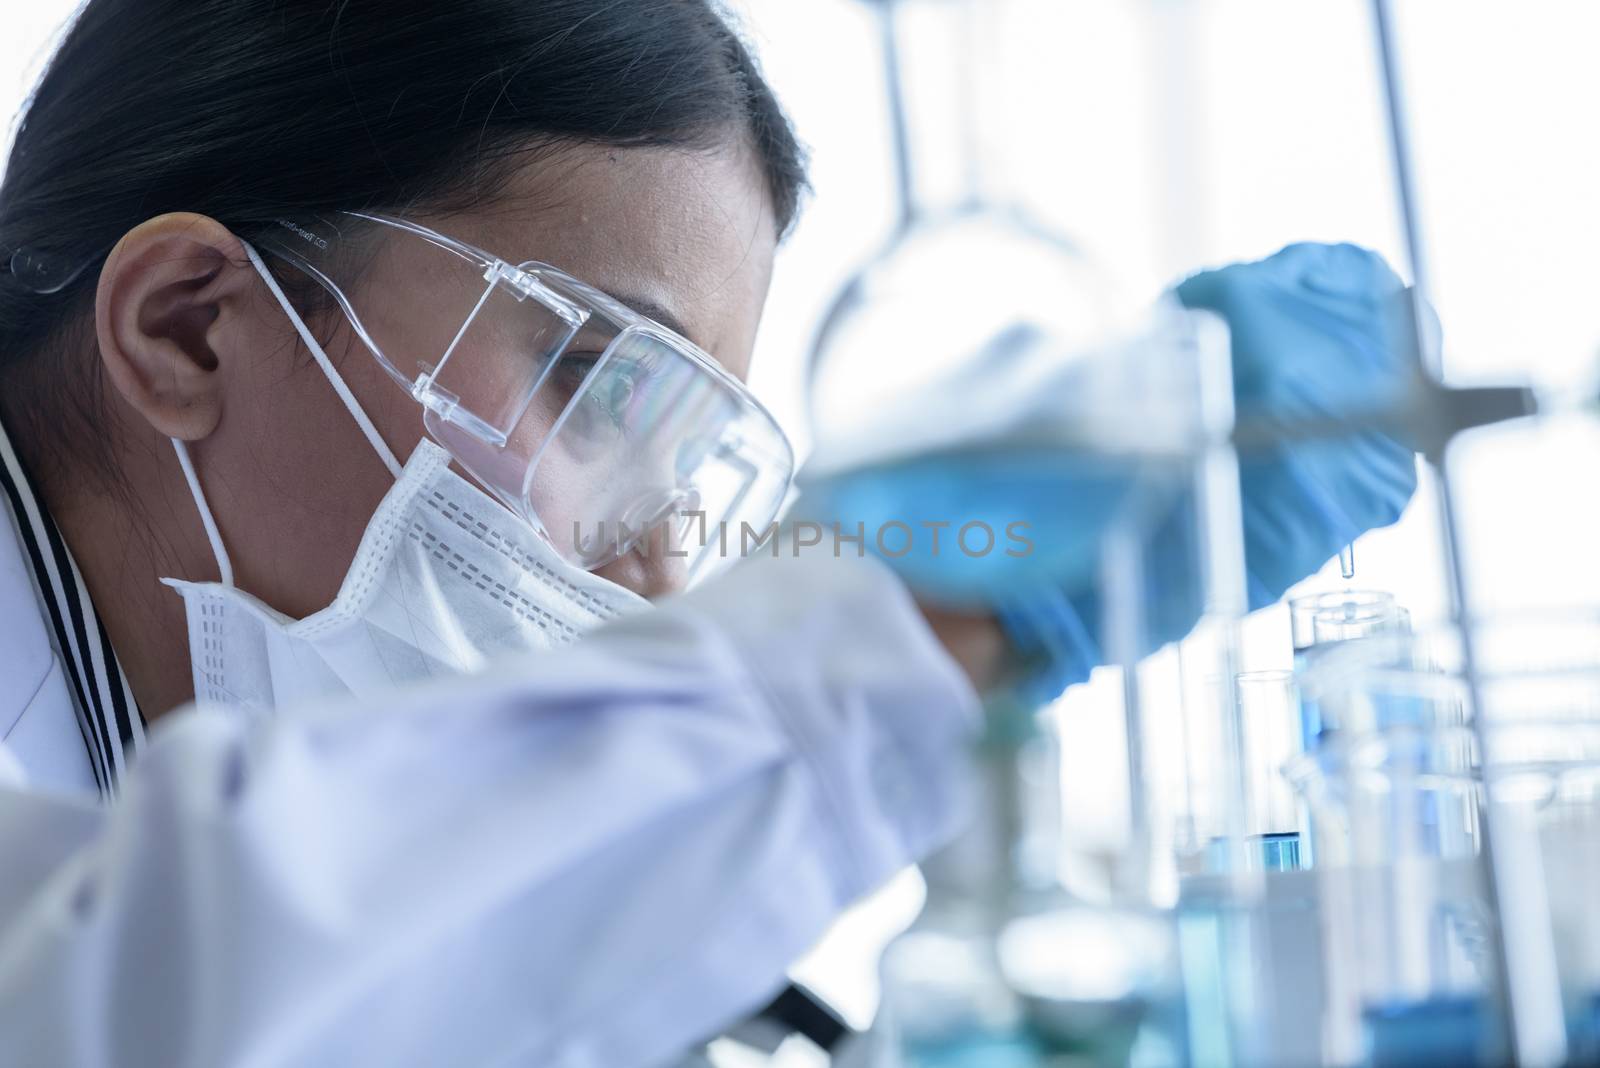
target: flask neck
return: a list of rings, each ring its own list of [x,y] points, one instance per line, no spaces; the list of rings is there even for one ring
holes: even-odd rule
[[[1009,204],[1011,191],[1004,185],[1004,39],[1010,0],[880,0],[885,67],[902,227],[932,216]]]

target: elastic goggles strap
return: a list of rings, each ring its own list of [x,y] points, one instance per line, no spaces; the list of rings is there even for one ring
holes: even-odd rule
[[[286,314],[310,352],[371,445],[396,479],[400,477],[402,467],[352,393],[321,346],[310,331],[256,251],[247,243],[243,243],[247,255]]]

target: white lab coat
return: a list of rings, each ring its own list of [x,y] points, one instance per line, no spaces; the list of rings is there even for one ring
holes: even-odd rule
[[[894,578],[876,562],[818,557],[752,560],[660,609],[616,623],[565,649],[370,703],[288,708],[270,722],[249,724],[221,712],[181,711],[159,722],[111,806],[69,783],[36,736],[77,730],[45,628],[26,633],[37,604],[4,585],[0,724],[14,724],[0,747],[0,1064],[59,1068],[538,1065],[542,1068],[626,1068],[666,1063],[760,1005],[840,909],[951,835],[964,808],[964,748],[977,720],[976,698]]]
[[[0,504],[0,783],[22,761],[33,786],[59,793],[97,795],[97,775],[72,696],[65,661],[54,647],[43,604],[19,540],[14,537],[6,504]],[[9,446],[0,427],[0,464],[7,460]],[[0,878],[7,867],[7,854],[0,850]],[[38,509],[30,490],[27,497],[27,507]]]

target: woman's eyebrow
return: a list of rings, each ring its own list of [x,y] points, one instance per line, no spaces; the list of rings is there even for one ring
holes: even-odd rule
[[[698,341],[692,337],[679,318],[664,306],[652,300],[623,292],[614,292],[613,297],[632,310],[653,320],[666,328],[698,345]]]

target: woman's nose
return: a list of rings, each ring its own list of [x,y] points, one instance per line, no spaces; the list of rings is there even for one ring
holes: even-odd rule
[[[648,536],[641,537],[628,552],[617,559],[597,569],[593,572],[651,600],[666,596],[685,588],[688,576],[688,550],[694,546],[681,546],[674,532],[680,524],[669,518],[653,527]]]

